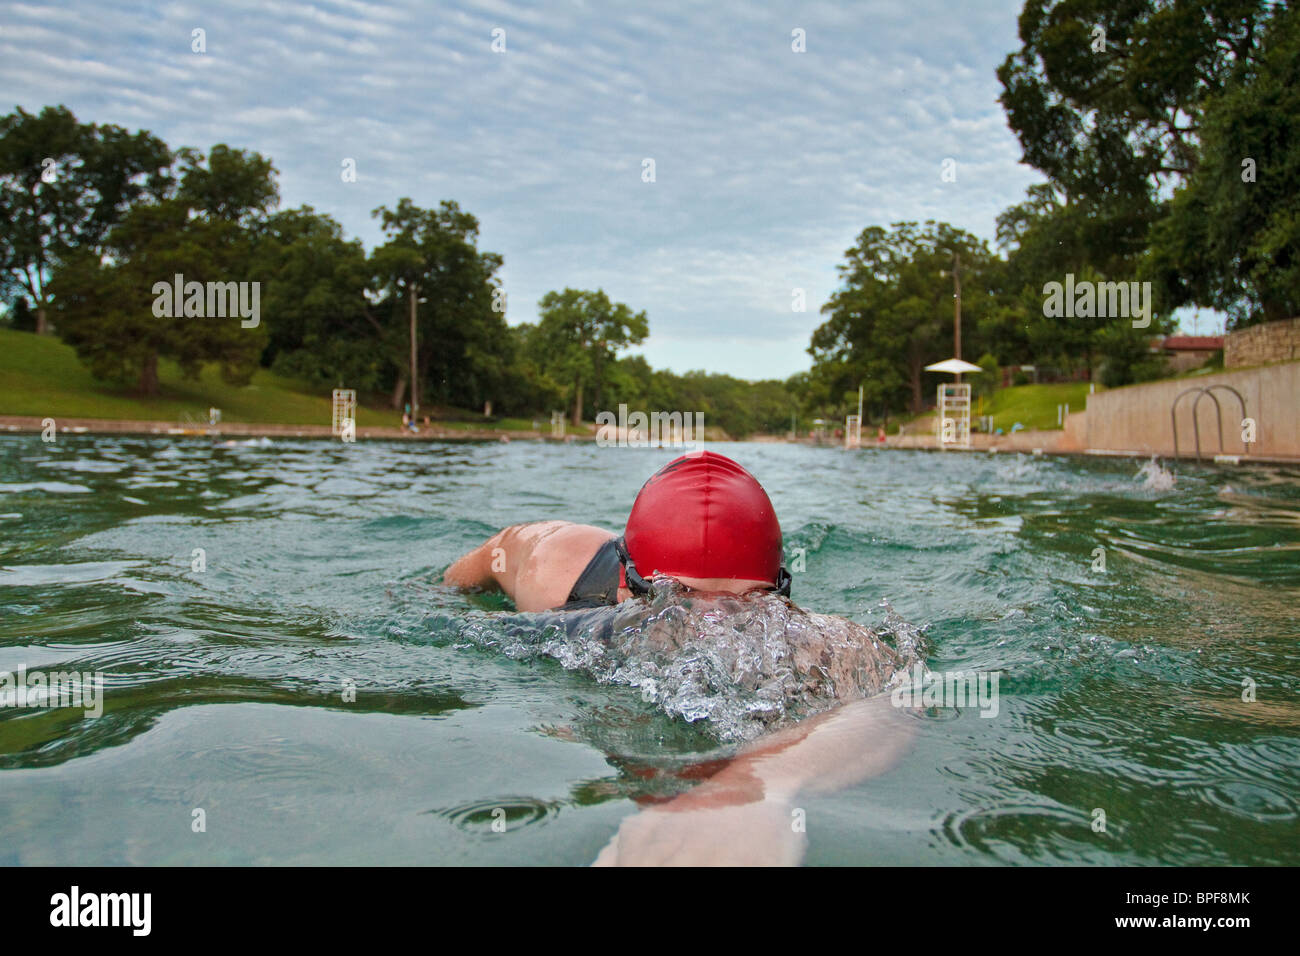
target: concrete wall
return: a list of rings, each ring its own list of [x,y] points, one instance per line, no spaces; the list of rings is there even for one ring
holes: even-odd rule
[[[1229,385],[1242,394],[1247,416],[1256,422],[1256,440],[1248,452],[1241,439],[1243,417],[1237,399],[1223,388],[1214,391],[1222,409],[1223,453],[1279,458],[1300,458],[1300,361],[1131,386],[1089,395],[1086,412],[1068,417],[1060,449],[1074,451],[1097,450],[1171,456],[1174,450],[1171,409],[1180,393],[1198,386]],[[1214,404],[1207,395],[1199,403],[1198,416],[1202,454],[1209,457],[1220,452]],[[1181,457],[1193,456],[1195,446],[1192,409],[1198,395],[1192,392],[1178,401],[1178,444]]]
[[[1227,335],[1224,342],[1224,363],[1226,369],[1263,365],[1275,362],[1300,360],[1300,317],[1253,326]]]

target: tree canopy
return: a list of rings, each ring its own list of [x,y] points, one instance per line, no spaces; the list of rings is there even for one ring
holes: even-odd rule
[[[37,115],[19,108],[0,119],[0,272],[4,272],[5,285],[20,288],[36,309],[36,331],[46,332],[50,297],[48,286],[55,269],[73,255],[100,250],[107,235],[138,199],[164,196],[172,186],[173,155],[163,142],[145,131],[133,133],[115,125],[81,124],[65,106],[47,106]]]
[[[48,291],[58,309],[58,331],[99,378],[135,381],[142,396],[157,395],[159,357],[175,359],[185,374],[196,377],[205,361],[219,364],[223,377],[232,384],[246,384],[257,366],[268,335],[259,313],[247,321],[231,311],[226,295],[228,290],[252,303],[250,270],[254,260],[253,235],[240,224],[264,207],[239,203],[263,203],[274,190],[271,165],[258,155],[219,147],[214,151],[228,171],[242,166],[239,178],[251,187],[219,204],[202,204],[202,191],[192,187],[212,175],[201,154],[186,150],[178,186],[159,200],[134,204],[98,246],[85,246],[67,254]],[[222,298],[218,309],[209,288],[217,284]],[[191,311],[191,286],[202,289]],[[183,314],[174,312],[184,299]],[[166,300],[160,315],[160,295]],[[170,293],[176,283],[179,295]]]

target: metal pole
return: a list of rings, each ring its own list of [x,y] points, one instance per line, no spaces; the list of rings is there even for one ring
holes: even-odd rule
[[[411,420],[413,425],[418,411],[417,364],[417,311],[416,292],[414,282],[409,287],[410,309],[410,364],[411,386]]]
[[[954,298],[954,357],[960,360],[962,356],[961,349],[961,297],[960,274],[960,263],[958,251],[954,250],[954,264],[953,273],[955,293]],[[961,376],[958,372],[956,379],[957,383],[961,381]]]

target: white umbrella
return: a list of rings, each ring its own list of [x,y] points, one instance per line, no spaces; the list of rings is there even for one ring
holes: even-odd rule
[[[984,371],[980,366],[969,363],[957,358],[953,358],[926,366],[925,370],[959,375],[965,373],[976,373]]]

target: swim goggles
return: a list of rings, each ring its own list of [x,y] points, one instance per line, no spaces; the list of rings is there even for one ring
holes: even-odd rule
[[[643,596],[651,593],[653,586],[639,574],[627,548],[624,537],[620,536],[615,541],[616,552],[623,567],[627,586],[634,596]],[[790,598],[792,583],[792,576],[785,566],[780,565],[777,582],[771,589],[781,596]]]

